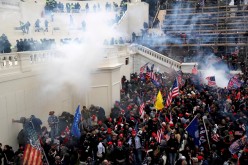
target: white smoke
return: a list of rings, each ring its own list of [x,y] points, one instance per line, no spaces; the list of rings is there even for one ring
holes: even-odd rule
[[[215,76],[216,85],[222,88],[227,87],[229,81],[226,75],[226,72],[230,72],[229,71],[227,64],[226,64],[222,62],[212,62],[216,60],[216,61],[220,60],[212,54],[211,55],[207,54],[202,57],[198,57],[198,61],[200,62],[202,67],[201,69],[203,70],[202,72],[203,78],[207,85],[207,81],[206,78],[208,77]],[[200,58],[202,59],[200,60],[199,58]]]
[[[103,43],[105,39],[109,40],[112,37],[118,38],[114,35],[119,33],[115,32],[107,22],[107,18],[109,17],[109,14],[103,12],[101,13],[97,13],[87,14],[85,18],[86,24],[86,32],[80,32],[77,37],[82,38],[84,42],[80,44],[76,43],[70,43],[66,45],[57,46],[58,54],[59,57],[52,59],[52,62],[48,63],[45,70],[41,76],[44,86],[43,88],[45,93],[49,92],[51,95],[55,95],[62,89],[68,86],[72,89],[76,91],[84,91],[88,89],[90,85],[91,81],[91,73],[98,68],[101,61],[105,56]]]
[[[215,76],[216,86],[217,84],[217,86],[222,88],[227,87],[228,81],[230,81],[226,78],[225,73],[226,75],[225,70],[219,69],[214,68],[216,67],[211,66],[202,70],[205,70],[202,73],[204,80],[205,78],[206,85],[207,83],[206,77]]]

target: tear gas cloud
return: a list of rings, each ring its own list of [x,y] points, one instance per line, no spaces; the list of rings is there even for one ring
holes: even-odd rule
[[[103,44],[105,39],[109,39],[113,37],[116,38],[122,34],[114,31],[112,27],[108,23],[109,13],[102,12],[98,13],[87,14],[84,19],[86,23],[86,31],[76,37],[84,39],[82,43],[70,43],[65,45],[57,46],[56,50],[59,55],[52,59],[52,61],[48,63],[45,70],[42,74],[41,78],[43,82],[44,86],[43,88],[45,93],[49,92],[52,96],[54,93],[54,95],[66,86],[70,86],[72,90],[83,92],[89,88],[90,82],[90,75],[92,71],[96,70],[104,56],[104,48]]]
[[[216,86],[217,84],[217,86],[222,88],[227,87],[229,80],[226,78],[225,73],[226,75],[225,70],[217,69],[215,67],[211,66],[209,68],[205,68],[204,71],[203,73],[202,71],[202,73],[204,80],[206,77],[215,76]],[[207,84],[207,81],[205,79],[206,84]],[[225,66],[224,64],[223,66]]]
[[[227,64],[220,62],[215,62],[219,59],[217,58],[216,58],[214,54],[208,54],[201,56],[197,56],[195,59],[199,64],[201,68],[200,68],[203,78],[204,79],[206,84],[207,84],[206,76],[207,77],[215,76],[216,85],[222,88],[227,87],[229,80],[226,75],[226,72],[230,72],[229,71]]]
[[[170,44],[170,43],[179,44],[179,46],[183,44],[183,40],[179,35],[175,36],[176,32],[178,34],[187,32],[187,43],[195,43],[199,38],[197,35],[198,30],[195,25],[201,22],[201,17],[211,17],[211,15],[201,14],[203,13],[194,14],[190,14],[190,10],[184,10],[182,14],[180,4],[174,6],[172,15],[167,15],[164,23],[165,29],[170,29],[168,34],[166,30],[165,30],[165,34],[162,38],[160,34],[154,35],[150,38],[144,40],[144,44],[148,46],[152,45],[156,46],[156,50],[162,52],[165,48],[165,43]],[[204,70],[204,72],[202,71],[203,78],[207,84],[206,77],[215,76],[217,86],[222,87],[222,88],[227,86],[229,80],[226,77],[226,72],[230,72],[226,64],[217,62],[213,65],[212,58],[216,58],[212,51],[204,51],[201,55],[199,54],[190,61],[194,62],[198,62],[199,66],[201,67],[200,70]],[[207,43],[212,42],[216,39],[213,34],[205,37],[201,37],[201,43]],[[177,59],[178,54],[172,54],[170,57]],[[214,30],[214,27],[209,26],[207,30],[211,29]],[[177,26],[177,22],[178,23],[184,26]],[[195,49],[200,50],[198,45]],[[190,8],[189,4],[185,9]],[[175,34],[170,35],[171,31]],[[162,47],[158,47],[159,45],[163,45]],[[178,19],[178,17],[182,18],[184,19]],[[196,9],[191,9],[194,10]]]

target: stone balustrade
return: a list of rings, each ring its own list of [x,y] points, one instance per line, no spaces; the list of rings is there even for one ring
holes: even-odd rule
[[[53,61],[53,59],[63,57],[63,53],[59,52],[59,50],[44,50],[42,51],[30,51],[20,52],[8,53],[0,54],[0,71],[1,75],[8,74],[12,72],[28,72],[34,70],[39,67],[43,65]],[[114,63],[119,63],[119,58],[121,58],[127,55],[127,46],[128,45],[125,44],[121,45],[107,46],[103,47],[104,51],[101,53],[104,53],[102,61],[102,64],[107,65],[111,65]]]
[[[160,64],[169,68],[172,68],[176,70],[176,71],[180,69],[185,73],[191,73],[192,69],[194,65],[199,65],[196,63],[181,63],[170,58],[166,56],[148,48],[140,45],[135,45],[136,50],[134,51],[136,52],[147,57],[147,58],[156,62]]]
[[[165,56],[165,55],[159,53],[146,47],[139,45],[137,45],[137,51],[138,53],[146,56],[151,59],[155,59],[155,60],[160,62],[161,63],[162,63],[168,67],[171,67],[177,70],[179,70],[181,65],[182,64],[170,58]]]
[[[34,65],[45,63],[49,62],[50,61],[54,58],[58,56],[58,53],[56,53],[56,50],[46,50],[44,51],[32,51],[22,52],[8,53],[0,54],[0,72],[3,76],[5,72],[6,73],[8,74],[12,72],[24,72],[31,71],[33,66],[34,68],[35,66]]]

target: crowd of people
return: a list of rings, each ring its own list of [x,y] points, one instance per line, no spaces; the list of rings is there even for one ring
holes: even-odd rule
[[[104,40],[104,45],[119,45],[127,43],[131,43],[129,42],[131,41],[123,39],[122,37],[116,38],[112,37],[111,39],[107,40],[108,39]]]
[[[58,2],[55,0],[51,0],[47,1],[45,6],[45,10],[47,14],[53,12],[61,12],[74,13],[78,13],[84,11],[87,13],[92,11],[93,12],[101,11],[103,7],[98,3],[91,6],[87,3],[85,5],[84,9],[81,9],[81,7],[80,3],[76,2],[77,3],[66,3],[65,6],[62,2]],[[122,10],[124,10],[125,12],[127,5],[126,3],[129,1],[125,0],[122,0],[120,4],[120,6],[115,2],[112,3],[112,4],[108,2],[105,3],[105,11],[109,11],[107,12],[114,11],[118,11],[119,6]]]
[[[46,38],[38,40],[34,40],[33,38],[28,39],[24,38],[26,39],[22,39],[16,40],[16,44],[17,52],[28,51],[34,51],[49,50],[55,48],[56,44],[55,39],[46,39]]]
[[[11,45],[9,41],[7,36],[4,34],[3,33],[0,37],[0,53],[10,53],[11,51]]]
[[[28,118],[23,117],[18,120],[12,120],[14,122],[23,124],[23,129],[18,135],[19,148],[15,153],[10,146],[6,145],[0,152],[5,163],[9,162],[22,163],[25,146],[29,141],[30,123],[32,123],[31,127],[36,132],[44,152],[43,159],[52,164],[90,164],[99,164],[108,165],[112,164],[121,165],[139,165],[143,164],[160,165],[185,165],[189,164],[196,165],[221,165],[234,164],[245,165],[248,163],[247,111],[248,95],[248,80],[247,75],[234,75],[242,83],[239,87],[231,88],[220,88],[216,86],[212,87],[203,84],[198,75],[180,73],[182,75],[179,87],[179,92],[177,96],[173,98],[171,105],[156,109],[157,94],[160,90],[165,106],[172,85],[175,79],[178,75],[176,71],[172,71],[168,73],[155,72],[157,84],[151,77],[145,73],[138,74],[134,73],[130,75],[130,81],[124,75],[121,80],[122,88],[120,92],[121,96],[121,100],[115,102],[109,117],[105,114],[105,110],[99,106],[92,105],[88,108],[84,105],[81,111],[81,116],[78,125],[80,131],[78,139],[70,131],[72,127],[75,116],[67,112],[63,112],[60,116],[56,116],[54,111],[49,112],[48,122],[50,129],[42,125],[42,121],[33,115]],[[194,119],[198,120],[197,130],[199,130],[199,136],[193,136],[186,131]],[[236,147],[232,147],[235,143]]]
[[[86,38],[64,38],[59,40],[61,41],[57,42],[56,43],[55,39],[46,39],[46,38],[38,40],[34,40],[33,38],[29,38],[27,39],[26,38],[22,39],[16,40],[16,46],[17,52],[28,51],[34,51],[49,50],[58,48],[58,46],[72,44],[82,44],[86,42],[85,39]],[[130,41],[125,40],[121,37],[117,39],[113,38],[112,38],[109,40],[105,40],[103,44],[106,45],[118,45],[127,43]]]
[[[69,13],[79,13],[81,8],[81,6],[78,2],[76,3],[66,3],[66,4],[65,6],[62,2],[58,2],[55,0],[50,0],[46,2],[45,9],[46,12],[64,12],[65,8],[66,10],[66,12]]]

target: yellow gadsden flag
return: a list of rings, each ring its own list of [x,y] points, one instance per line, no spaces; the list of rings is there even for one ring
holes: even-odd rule
[[[164,108],[163,102],[163,98],[161,92],[159,91],[157,96],[155,104],[155,108],[158,110],[162,110],[160,109]]]

